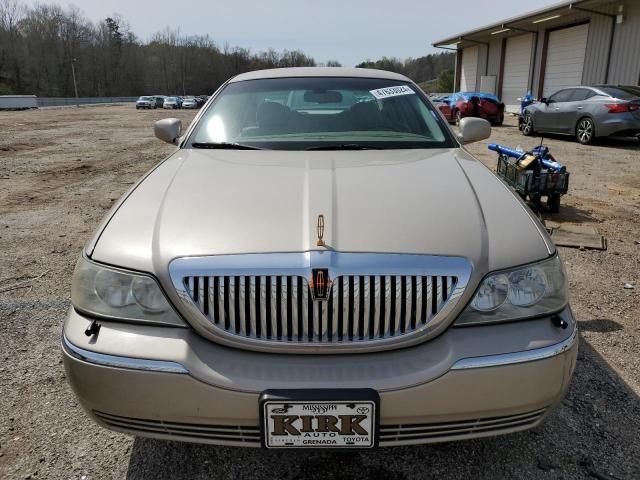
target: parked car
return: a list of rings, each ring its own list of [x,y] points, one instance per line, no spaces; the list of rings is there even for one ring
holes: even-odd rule
[[[152,98],[154,98],[156,107],[158,107],[162,108],[164,104],[165,96],[163,95],[156,95]]]
[[[141,96],[136,102],[136,109],[155,109],[156,107],[155,98],[150,96]]]
[[[181,98],[176,96],[169,96],[171,97],[166,97],[164,98],[163,107],[165,109],[178,109],[182,108],[182,104],[183,102]]]
[[[187,109],[196,109],[200,108],[200,107],[199,103],[195,97],[185,97],[183,100],[182,104],[182,108]]]
[[[434,95],[429,97],[432,102],[435,103],[439,103],[448,101],[449,95]]]
[[[596,138],[615,135],[640,137],[640,87],[634,86],[599,85],[597,86],[579,86],[561,89],[549,97],[531,105],[526,108],[522,126],[523,135],[533,135],[537,133],[554,133],[572,135],[580,144],[591,144]]]
[[[462,118],[471,117],[483,118],[489,121],[493,125],[500,126],[503,122],[505,105],[494,94],[479,92],[459,92],[450,95],[440,102],[438,108],[449,121],[458,124]]]
[[[184,132],[180,119],[163,119],[154,124],[157,137],[178,147],[120,199],[82,252],[72,280],[72,305],[63,328],[62,343],[66,376],[87,413],[101,426],[135,435],[245,447],[286,448],[365,448],[437,442],[509,433],[538,426],[563,399],[576,362],[578,331],[567,300],[567,278],[555,247],[541,223],[502,182],[462,147],[491,135],[489,122],[476,118],[462,118],[456,135],[415,83],[394,72],[363,69],[297,68],[248,72],[232,78]]]
[[[447,121],[451,121],[451,115],[450,96],[440,96],[438,97],[431,98],[431,100],[434,105],[443,115]]]

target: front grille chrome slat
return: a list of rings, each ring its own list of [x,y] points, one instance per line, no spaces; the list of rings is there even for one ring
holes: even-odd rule
[[[204,276],[185,276],[182,281],[185,291],[195,306],[211,323],[213,328],[238,337],[252,340],[294,344],[347,344],[389,339],[413,333],[429,324],[451,299],[459,278],[453,276],[417,275],[342,275],[334,279],[330,287],[328,301],[317,301],[312,298],[309,282],[305,277],[293,275],[230,275],[218,276],[210,275]]]
[[[267,295],[266,276],[260,276],[260,286],[259,293],[260,297],[259,301],[260,315],[260,324],[261,338],[267,338],[267,324],[266,301]]]
[[[380,333],[381,317],[381,297],[383,294],[381,290],[381,283],[380,276],[374,276],[373,279],[374,279],[373,294],[374,301],[373,324],[372,328],[370,332],[370,338],[375,338],[379,337]]]
[[[291,281],[291,324],[292,329],[291,334],[291,339],[296,340],[299,335],[299,296],[301,292],[299,290],[299,279],[296,277],[290,277]]]
[[[239,317],[238,322],[240,335],[247,336],[246,325],[246,316],[249,312],[246,311],[245,306],[245,277],[239,277],[239,284],[237,289],[238,293],[238,300],[237,300],[239,308],[238,309]]]
[[[363,277],[364,282],[361,282],[363,289],[361,299],[363,307],[362,318],[362,330],[360,333],[361,338],[364,339],[369,337],[369,332],[371,313],[371,304],[370,300],[371,294],[371,290],[372,286],[370,276],[365,276],[367,277]]]

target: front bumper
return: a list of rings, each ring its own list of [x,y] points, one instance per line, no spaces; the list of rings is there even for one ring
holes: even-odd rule
[[[560,314],[570,326],[565,330],[555,327],[546,319],[491,326],[450,329],[438,338],[411,348],[380,353],[324,356],[267,354],[241,351],[213,344],[187,329],[138,326],[105,322],[96,337],[88,338],[82,333],[90,321],[71,310],[66,322],[63,337],[63,357],[69,381],[83,406],[96,422],[111,429],[143,436],[237,446],[260,446],[258,398],[265,389],[342,388],[375,388],[381,396],[380,446],[426,443],[480,437],[512,432],[535,427],[563,397],[574,369],[577,352],[577,330],[569,308]],[[505,348],[510,337],[514,349]]]

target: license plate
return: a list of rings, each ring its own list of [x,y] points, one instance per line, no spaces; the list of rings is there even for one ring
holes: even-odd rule
[[[261,410],[263,445],[268,448],[371,448],[375,446],[378,420],[378,398],[377,393],[367,390],[335,390],[283,391],[268,391],[261,396]]]

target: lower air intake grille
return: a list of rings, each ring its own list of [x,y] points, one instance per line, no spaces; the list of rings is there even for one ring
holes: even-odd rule
[[[404,445],[445,441],[504,433],[508,431],[522,430],[533,427],[544,415],[546,407],[535,411],[514,415],[453,422],[421,424],[389,425],[380,425],[379,441],[380,446]]]
[[[199,441],[210,441],[215,443],[238,444],[249,446],[260,446],[260,429],[256,426],[232,426],[180,423],[157,420],[133,418],[113,415],[97,411],[94,411],[95,416],[107,425],[118,429],[143,435],[166,435],[180,439]]]
[[[379,431],[379,445],[383,447],[430,443],[494,435],[532,428],[541,420],[547,409],[543,408],[538,410],[514,415],[438,423],[381,425]],[[185,423],[127,417],[93,411],[97,418],[107,425],[116,429],[144,436],[160,435],[182,440],[219,444],[253,447],[260,447],[260,427],[254,426],[215,425]]]

